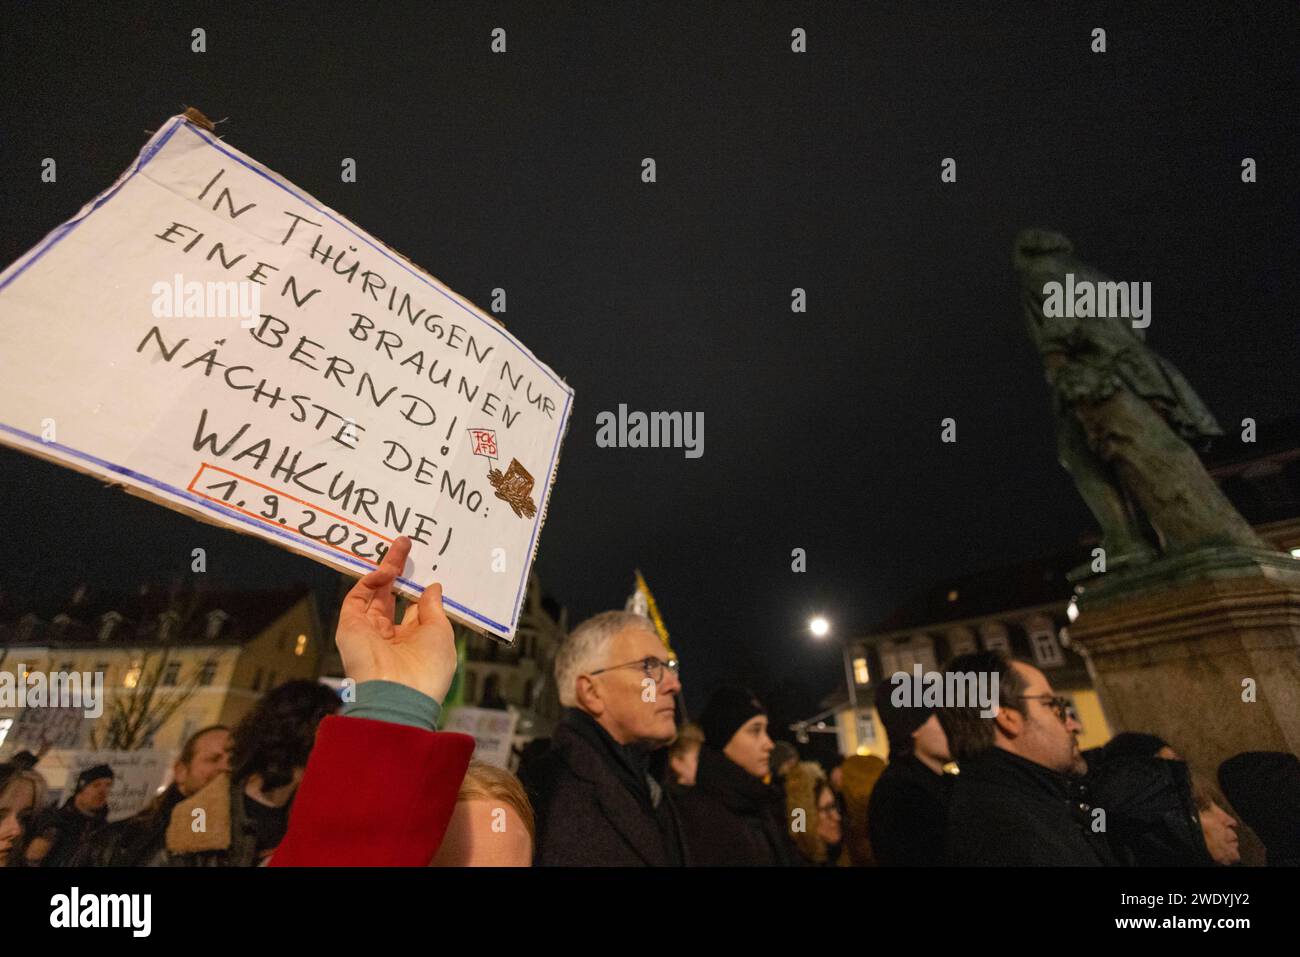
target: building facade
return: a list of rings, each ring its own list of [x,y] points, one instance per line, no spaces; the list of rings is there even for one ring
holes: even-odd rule
[[[0,761],[19,750],[40,751],[44,745],[55,759],[41,765],[60,767],[66,754],[82,750],[158,750],[175,755],[192,732],[212,724],[236,725],[266,690],[291,679],[316,679],[321,661],[322,629],[313,593],[306,587],[262,591],[214,592],[173,590],[161,594],[145,586],[132,594],[95,594],[82,585],[65,601],[45,609],[0,606],[0,671],[27,684],[32,673],[102,675],[104,697],[100,717],[75,720],[74,709],[0,707]]]

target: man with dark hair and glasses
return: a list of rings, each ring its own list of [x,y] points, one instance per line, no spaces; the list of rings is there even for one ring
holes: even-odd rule
[[[676,736],[676,700],[681,690],[677,661],[660,640],[648,618],[629,612],[609,611],[583,622],[565,639],[557,653],[554,670],[559,698],[565,710],[553,735],[551,749],[520,772],[537,813],[536,864],[543,866],[683,866],[687,861],[676,803],[650,771],[650,753],[671,744]]]
[[[938,716],[960,771],[951,793],[946,840],[948,862],[955,865],[1046,866],[1109,866],[1117,863],[1106,841],[1105,809],[1092,807],[1081,779],[1088,769],[1076,742],[1080,727],[1067,700],[1055,694],[1046,676],[1038,668],[996,652],[986,651],[959,656],[947,664],[945,671],[997,677],[998,707],[993,717],[983,717],[978,702],[945,702]]]

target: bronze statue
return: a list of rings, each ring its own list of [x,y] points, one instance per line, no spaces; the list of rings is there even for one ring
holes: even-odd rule
[[[1143,331],[1130,316],[1098,315],[1095,306],[1082,318],[1058,308],[1060,288],[1097,287],[1111,280],[1076,257],[1069,239],[1049,230],[1032,229],[1019,233],[1012,256],[1020,282],[1022,308],[1029,332],[1043,358],[1058,426],[1058,455],[1102,529],[1107,568],[1152,561],[1159,555],[1219,544],[1269,549],[1229,502],[1201,464],[1196,451],[1224,432],[1176,367],[1145,347]],[[1062,284],[1049,293],[1048,283]]]

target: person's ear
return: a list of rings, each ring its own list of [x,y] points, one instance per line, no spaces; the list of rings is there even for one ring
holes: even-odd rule
[[[179,785],[183,785],[188,776],[187,772],[188,770],[185,764],[178,759],[173,766],[173,781]]]
[[[1019,711],[1011,708],[999,707],[997,715],[993,719],[996,723],[995,727],[1006,737],[1014,739],[1023,733],[1025,722],[1024,715]]]
[[[577,700],[584,710],[595,716],[603,714],[605,707],[597,685],[591,677],[586,675],[580,675],[576,681],[575,687]]]

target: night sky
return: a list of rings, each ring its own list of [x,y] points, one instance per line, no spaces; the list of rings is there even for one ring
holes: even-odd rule
[[[1020,227],[1046,225],[1070,235],[1083,258],[1117,278],[1154,284],[1149,344],[1181,369],[1236,442],[1243,416],[1265,422],[1300,410],[1298,64],[1300,9],[1293,3],[1124,3],[431,4],[407,16],[344,3],[233,14],[226,6],[7,4],[0,30],[0,253],[6,266],[113,181],[165,119],[193,104],[221,123],[218,134],[354,221],[484,308],[498,285],[508,292],[507,326],[576,389],[576,404],[538,554],[539,575],[575,620],[624,602],[639,566],[656,594],[679,654],[692,710],[727,676],[771,689],[809,714],[842,677],[837,650],[809,638],[807,617],[823,612],[840,634],[866,629],[917,590],[963,573],[1053,553],[1073,544],[1093,523],[1056,459],[1048,393],[1019,314],[1009,251]],[[211,587],[307,582],[332,590],[336,573],[260,541],[211,528],[75,473],[0,449],[6,547],[0,583],[11,589],[68,593],[81,580],[118,588],[187,574],[192,547],[206,547]],[[704,412],[704,457],[688,460],[679,449],[598,449],[595,416],[622,403],[634,410]],[[57,158],[58,183],[40,183],[40,162]],[[507,29],[508,54],[488,50],[495,26]],[[940,443],[941,419],[957,419],[958,442]],[[1258,183],[1241,183],[1242,157],[1258,161]],[[341,158],[357,159],[357,183],[340,182]],[[940,183],[942,158],[957,159],[957,183]],[[792,28],[807,30],[808,53],[790,52]],[[192,28],[207,30],[207,53],[190,52]],[[808,312],[791,313],[792,288],[807,290]],[[1107,53],[1090,52],[1094,26],[1107,30]],[[658,182],[641,182],[642,158],[656,159]],[[807,549],[807,573],[790,571],[794,547]]]

